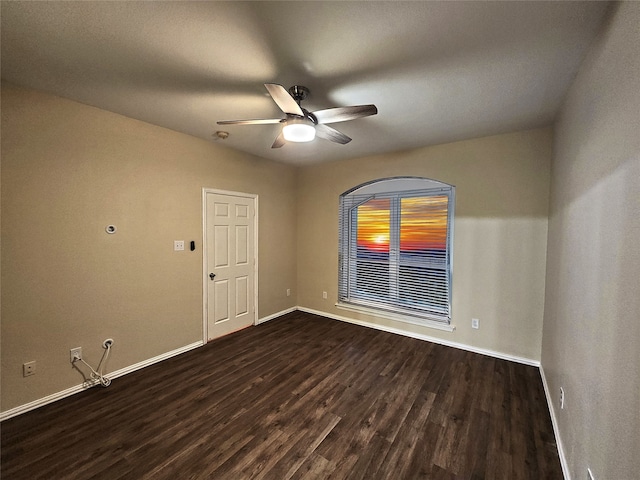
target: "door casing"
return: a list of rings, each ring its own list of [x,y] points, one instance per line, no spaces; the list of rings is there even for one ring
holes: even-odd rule
[[[202,285],[203,287],[203,341],[206,345],[208,341],[208,308],[209,268],[208,264],[209,254],[208,250],[207,213],[207,197],[209,194],[239,197],[252,199],[254,205],[253,232],[254,254],[253,277],[254,281],[253,296],[253,325],[257,325],[258,313],[258,210],[258,195],[241,192],[231,191],[209,188],[203,188],[202,193],[203,237],[202,245],[203,251]]]

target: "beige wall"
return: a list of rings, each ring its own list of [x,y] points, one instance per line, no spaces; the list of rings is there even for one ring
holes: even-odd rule
[[[117,370],[202,340],[202,187],[259,194],[259,318],[295,306],[295,296],[286,297],[287,287],[295,291],[295,170],[288,166],[234,152],[219,145],[60,98],[2,84],[2,411],[7,410],[82,383],[82,379],[69,363],[69,348],[82,346],[85,359],[96,365],[102,352],[101,343],[107,336],[116,339],[108,370]],[[173,252],[173,240],[196,240],[197,251]],[[22,378],[22,363],[37,360],[37,375]],[[104,227],[114,223],[118,229],[116,235],[106,235]]]
[[[571,478],[585,478],[588,465],[599,480],[635,478],[640,468],[640,293],[637,282],[640,275],[640,35],[640,3],[623,3],[594,46],[571,89],[555,129],[550,206],[548,198],[552,136],[548,128],[298,169],[227,150],[222,146],[52,96],[3,84],[2,89],[2,244],[1,407],[2,412],[79,384],[82,378],[69,366],[68,349],[81,345],[86,359],[96,363],[104,337],[116,339],[110,372],[202,340],[201,272],[202,254],[201,188],[208,187],[259,194],[260,210],[259,318],[299,305],[303,307],[532,360],[541,359]],[[373,179],[400,175],[425,176],[457,186],[454,255],[453,334],[336,309],[338,196],[347,189]],[[197,240],[197,252],[172,252],[173,239]],[[22,378],[22,362],[37,360],[37,375]],[[557,401],[560,386],[566,391],[566,408],[560,411]],[[116,223],[119,233],[107,237],[103,226]],[[481,318],[481,329],[471,330],[470,318]]]
[[[552,136],[549,128],[459,142],[405,152],[304,167],[298,173],[298,306],[421,335],[536,361],[540,359],[544,291],[549,183]],[[423,176],[456,185],[453,282],[453,324],[457,329],[452,333],[364,315],[337,308],[338,250],[338,216],[339,194],[370,180],[393,176]],[[471,330],[471,317],[480,319],[480,330]],[[328,299],[322,299],[322,291],[328,291]]]
[[[571,479],[583,479],[590,465],[596,479],[637,479],[640,471],[640,259],[640,31],[640,3],[625,3],[620,5],[583,64],[566,100],[557,123],[552,174],[545,312],[542,349],[542,365],[548,384]],[[566,407],[560,411],[558,399],[561,386],[565,390]]]
[[[85,359],[97,363],[102,339],[113,336],[117,344],[108,371],[117,370],[202,340],[201,274],[201,190],[203,186],[259,194],[259,315],[260,319],[296,305],[338,315],[536,361],[540,356],[551,140],[549,128],[298,169],[231,151],[218,145],[53,96],[3,84],[2,106],[2,411],[7,410],[79,384],[82,378],[69,366],[68,349],[82,345]],[[360,315],[336,309],[338,195],[367,180],[400,175],[424,176],[457,185],[454,256],[453,321],[457,331],[450,333]],[[175,239],[197,240],[197,252],[172,252]],[[22,362],[37,360],[37,375],[25,379],[21,375]],[[106,236],[104,226],[114,223],[119,233]],[[481,329],[471,330],[470,318],[480,318]],[[323,301],[322,290],[330,295]]]

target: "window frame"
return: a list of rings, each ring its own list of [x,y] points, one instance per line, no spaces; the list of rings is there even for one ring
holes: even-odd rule
[[[455,186],[439,181],[421,177],[391,177],[371,181],[360,185],[343,193],[339,200],[339,260],[338,307],[415,324],[430,326],[450,330],[452,302],[453,260],[453,242],[455,195]],[[399,238],[402,226],[399,206],[403,198],[447,195],[447,213],[445,263],[443,270],[446,281],[446,299],[441,295],[436,300],[446,304],[446,308],[437,311],[432,302],[430,309],[425,307],[426,301],[421,304],[420,308],[408,306],[400,297],[397,290],[386,297],[382,294],[383,302],[355,290],[354,284],[357,273],[353,270],[358,266],[357,251],[357,220],[353,220],[357,212],[357,208],[372,199],[390,198],[390,238],[388,267],[390,289],[396,289],[400,281],[399,266],[411,265],[409,261],[402,262],[400,247],[397,241],[392,250],[393,237]]]

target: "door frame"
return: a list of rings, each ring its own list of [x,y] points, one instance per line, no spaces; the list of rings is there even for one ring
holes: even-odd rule
[[[202,244],[203,259],[202,270],[203,314],[203,341],[205,345],[208,341],[208,282],[209,278],[208,273],[208,257],[209,253],[207,247],[207,194],[224,195],[253,199],[254,207],[254,217],[253,221],[254,233],[254,264],[253,268],[254,284],[253,313],[254,311],[253,325],[257,325],[258,313],[258,209],[258,195],[254,194],[203,187],[202,192],[202,227],[203,231]]]

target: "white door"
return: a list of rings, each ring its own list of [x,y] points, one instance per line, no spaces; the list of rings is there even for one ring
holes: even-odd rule
[[[256,274],[255,263],[255,212],[256,200],[255,196],[231,193],[224,193],[204,190],[205,212],[205,250],[204,254],[205,270],[204,287],[207,340],[211,340],[254,324],[256,312],[255,287]]]

